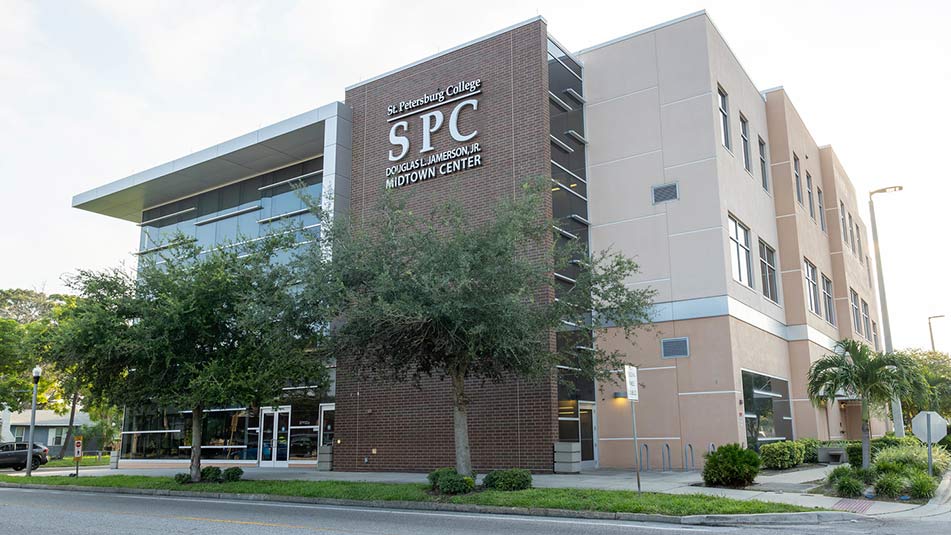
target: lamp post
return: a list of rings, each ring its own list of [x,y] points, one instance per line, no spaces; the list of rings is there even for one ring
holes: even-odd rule
[[[932,316],[928,317],[928,321],[929,333],[931,344],[932,352],[936,352],[936,349],[933,334],[932,323],[932,319],[936,319],[946,317],[943,315]]]
[[[32,403],[31,418],[26,451],[27,455],[26,462],[26,476],[30,477],[32,472],[33,456],[33,440],[36,415],[37,397],[38,383],[40,379],[42,370],[38,365],[32,370],[33,380],[33,390]]]
[[[903,186],[892,186],[869,192],[869,207],[876,261],[879,296],[882,315],[881,319],[882,323],[885,348],[887,353],[891,353],[893,349],[884,283],[883,272],[876,222],[873,197],[875,194],[901,191]],[[897,397],[892,400],[892,413],[896,437],[901,437],[905,436],[901,403]]]

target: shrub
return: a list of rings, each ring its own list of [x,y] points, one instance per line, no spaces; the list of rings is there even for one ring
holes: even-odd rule
[[[883,461],[885,460],[876,462],[873,466],[876,472],[880,474],[884,474],[888,473],[901,475],[905,470],[905,465],[892,461]]]
[[[854,469],[854,473],[855,477],[862,481],[867,485],[872,485],[876,480],[878,476],[878,470],[873,466],[866,469],[864,468],[858,468]]]
[[[835,468],[828,474],[827,479],[829,485],[833,486],[841,479],[847,477],[855,477],[855,473],[854,469],[849,466],[841,465]]]
[[[743,487],[751,484],[760,471],[762,461],[757,453],[734,443],[724,445],[713,452],[705,454],[706,461],[702,473],[702,478],[707,486],[738,487]]]
[[[901,475],[893,473],[886,473],[879,477],[874,486],[876,494],[893,499],[899,497],[902,493],[906,485],[906,480]]]
[[[191,475],[188,473],[177,473],[174,477],[175,481],[180,484],[186,484],[191,482]]]
[[[222,475],[222,470],[218,467],[213,466],[209,466],[201,469],[201,481],[210,482],[220,482]]]
[[[841,497],[854,498],[862,495],[865,487],[865,484],[855,477],[851,476],[846,476],[839,479],[835,484],[836,494]]]
[[[934,477],[929,476],[926,472],[916,471],[909,477],[907,491],[912,498],[919,499],[928,499],[933,498],[936,492],[938,484]]]
[[[440,493],[449,495],[462,494],[470,492],[474,489],[475,484],[473,478],[460,475],[453,470],[451,473],[447,472],[437,479]]]
[[[802,463],[805,446],[799,443],[791,441],[784,441],[767,444],[760,447],[760,454],[762,458],[762,463],[765,468],[777,470],[784,470],[792,468]]]
[[[527,470],[519,469],[493,471],[486,475],[483,481],[483,486],[488,489],[493,489],[503,491],[515,491],[528,489],[532,487],[532,478],[531,473]]]
[[[927,460],[928,456],[927,445],[904,445],[888,447],[877,452],[875,456],[875,463],[894,463],[920,470],[926,471],[928,466]],[[938,474],[943,474],[951,465],[951,455],[943,447],[935,446],[932,452],[934,470]]]
[[[243,470],[239,467],[230,467],[222,472],[222,478],[224,482],[233,482],[240,481],[243,475]]]
[[[440,481],[444,476],[451,475],[458,475],[455,469],[456,468],[447,467],[434,470],[427,475],[427,478],[430,485],[430,490],[437,491],[440,489]]]
[[[795,442],[803,447],[803,463],[818,463],[818,449],[822,443],[818,439],[810,438],[803,438],[795,440]]]
[[[845,447],[848,461],[853,467],[862,467],[862,447],[861,442],[856,442],[848,442]]]

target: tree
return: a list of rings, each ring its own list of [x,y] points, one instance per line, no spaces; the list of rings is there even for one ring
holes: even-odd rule
[[[63,301],[63,296],[57,294],[49,295],[38,291],[23,289],[0,290],[0,318],[12,319],[23,325],[50,316],[54,307]]]
[[[544,185],[527,184],[517,197],[500,205],[491,221],[474,222],[457,203],[449,202],[422,216],[410,211],[396,195],[385,195],[379,207],[357,225],[334,225],[303,259],[304,301],[334,313],[340,320],[318,348],[322,355],[339,357],[368,377],[418,381],[424,376],[434,376],[451,381],[456,468],[462,474],[472,474],[468,433],[468,401],[465,387],[466,379],[500,382],[517,377],[529,380],[552,376],[558,364],[576,368],[582,377],[607,378],[623,365],[622,354],[594,347],[591,341],[592,319],[617,326],[630,338],[637,327],[648,323],[652,291],[632,289],[624,283],[638,269],[634,261],[608,251],[590,255],[576,243],[556,243],[545,208]],[[576,281],[573,286],[558,286],[552,271],[569,272]],[[555,331],[570,343],[553,344]]]
[[[32,387],[29,377],[29,371],[32,367],[24,356],[23,347],[23,327],[13,319],[0,318],[0,410],[4,409],[19,410],[22,405],[28,401]]]
[[[917,396],[908,396],[902,400],[902,405],[906,415],[905,421],[910,421],[913,416],[922,411],[935,411],[946,417],[951,416],[951,357],[946,353],[916,349],[907,349],[902,352],[918,362],[921,372],[926,383],[926,389]]]
[[[824,401],[830,402],[843,394],[857,397],[861,400],[862,422],[862,448],[863,468],[868,468],[870,463],[870,429],[869,425],[871,408],[886,406],[895,396],[904,397],[922,392],[924,385],[919,366],[910,356],[899,353],[875,353],[866,344],[850,339],[843,339],[836,344],[834,354],[825,356],[813,363],[807,375],[807,391],[812,402],[818,406]]]
[[[241,403],[255,406],[274,401],[287,384],[326,384],[327,371],[309,348],[320,334],[318,311],[301,306],[295,290],[296,276],[286,263],[272,261],[292,244],[293,235],[287,234],[238,246],[226,244],[209,252],[179,237],[172,240],[173,246],[154,255],[142,257],[136,275],[122,269],[80,272],[69,284],[81,294],[72,318],[57,335],[57,351],[66,366],[73,366],[96,400],[111,400],[129,407],[174,407],[191,410],[191,480],[199,481],[204,409]]]

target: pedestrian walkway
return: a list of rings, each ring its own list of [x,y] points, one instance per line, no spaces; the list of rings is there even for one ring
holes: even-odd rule
[[[704,488],[699,471],[642,472],[642,491],[672,494],[699,494],[745,500],[757,500],[836,510],[854,511],[862,507],[864,514],[888,517],[917,517],[924,514],[951,519],[951,474],[946,477],[935,500],[927,505],[859,500],[848,500],[806,492],[819,484],[833,467],[818,466],[780,472],[766,472],[757,477],[755,485],[746,489]],[[245,467],[245,479],[260,480],[356,481],[386,483],[426,483],[426,473],[374,472],[319,472],[312,468],[265,468]],[[636,486],[633,470],[599,469],[576,474],[537,474],[533,476],[534,486],[542,488],[574,488],[616,490],[635,490]],[[81,469],[80,477],[112,475],[133,475],[170,476],[187,470],[187,466],[151,465],[143,463],[128,463],[115,471],[105,467]],[[35,476],[65,475],[72,473],[71,469],[41,469],[35,472]]]

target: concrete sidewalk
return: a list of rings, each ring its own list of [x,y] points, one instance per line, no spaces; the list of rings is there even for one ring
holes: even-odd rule
[[[951,474],[946,477],[937,498],[927,505],[859,500],[848,500],[805,492],[819,484],[833,467],[820,466],[781,472],[769,472],[759,475],[754,486],[747,489],[728,489],[703,487],[700,472],[643,472],[641,478],[643,491],[673,494],[700,494],[744,500],[756,500],[855,512],[886,517],[918,517],[924,515],[951,518]],[[426,473],[372,472],[319,472],[313,469],[244,467],[246,480],[298,480],[319,481],[323,480],[392,483],[426,483]],[[537,474],[533,476],[534,486],[542,488],[574,488],[616,490],[632,490],[636,488],[633,472],[629,470],[599,469],[578,474]],[[142,463],[127,463],[128,467],[112,470],[106,467],[81,468],[80,477],[120,475],[170,476],[187,470],[187,466],[152,466]],[[36,477],[71,474],[72,469],[41,469],[33,473]]]

